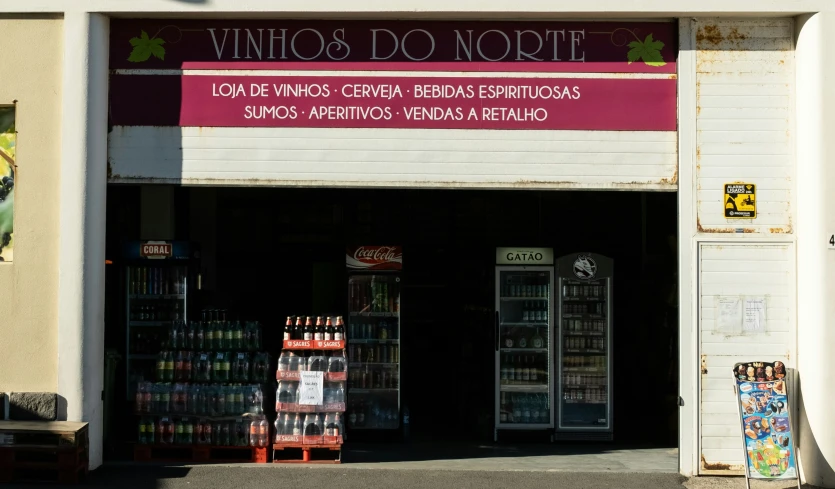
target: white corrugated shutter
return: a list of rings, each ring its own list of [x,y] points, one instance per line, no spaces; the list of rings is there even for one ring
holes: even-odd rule
[[[794,244],[702,243],[699,248],[699,330],[702,371],[700,382],[700,444],[701,456],[700,473],[739,471],[743,469],[743,442],[733,388],[732,366],[738,361],[783,361],[789,368],[793,368],[796,348],[794,274]],[[762,333],[721,330],[717,318],[717,299],[724,296],[737,297],[765,297],[767,325]]]
[[[677,188],[676,133],[672,131],[591,131],[485,130],[251,128],[215,128],[135,126],[114,128],[109,137],[109,160],[111,164],[111,182],[149,181],[192,184],[344,186],[538,188],[610,189],[614,188],[672,190]]]
[[[697,61],[697,178],[698,231],[709,233],[733,232],[738,228],[744,228],[745,232],[784,234],[792,232],[792,194],[794,173],[793,116],[794,56],[792,19],[760,19],[754,20],[698,19],[696,23]],[[724,216],[724,184],[740,181],[757,184],[757,218],[727,220]]]

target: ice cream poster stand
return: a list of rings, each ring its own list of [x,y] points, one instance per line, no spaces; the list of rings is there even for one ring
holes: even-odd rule
[[[750,479],[775,480],[796,479],[798,489],[801,485],[796,459],[795,436],[791,421],[785,365],[781,361],[769,362],[747,362],[735,364],[733,368],[736,395],[740,417],[745,454],[746,486],[750,489]]]

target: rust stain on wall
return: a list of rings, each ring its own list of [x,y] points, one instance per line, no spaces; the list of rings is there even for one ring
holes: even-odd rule
[[[706,42],[714,45],[718,45],[723,39],[721,32],[717,25],[709,24],[700,27],[697,31],[696,38],[697,42],[700,43]]]
[[[714,463],[708,463],[704,455],[702,453],[701,458],[701,465],[704,470],[719,471],[728,471],[733,470],[730,464],[718,462]]]
[[[715,234],[735,234],[739,233],[744,234],[757,233],[757,230],[755,228],[745,227],[730,227],[731,225],[728,227],[718,228],[712,228],[702,227],[699,216],[697,216],[697,228],[698,232],[702,233]]]
[[[724,41],[730,41],[738,44],[738,41],[747,40],[748,36],[740,32],[736,27],[732,27],[725,35],[717,25],[713,24],[708,24],[703,26],[702,26],[697,30],[696,39],[698,43],[703,43],[717,46]]]

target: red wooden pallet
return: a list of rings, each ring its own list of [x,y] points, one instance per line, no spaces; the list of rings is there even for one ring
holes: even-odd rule
[[[273,445],[273,463],[304,463],[327,464],[341,464],[341,444],[321,444],[315,445],[300,443],[288,443],[277,443]],[[333,451],[337,452],[337,456],[336,460],[311,460],[311,450],[322,451]],[[288,449],[301,449],[302,459],[294,458],[279,458],[278,452],[284,453]]]
[[[16,480],[23,481],[51,481],[66,484],[76,484],[87,475],[89,466],[86,447],[55,447],[47,445],[29,445],[27,446],[10,446],[0,447],[0,483],[8,483]]]
[[[182,445],[157,444],[149,445],[136,444],[134,450],[134,460],[139,462],[154,461],[163,461],[167,462],[184,461],[195,463],[267,463],[267,447],[235,446]],[[229,453],[237,452],[241,457],[230,457]]]

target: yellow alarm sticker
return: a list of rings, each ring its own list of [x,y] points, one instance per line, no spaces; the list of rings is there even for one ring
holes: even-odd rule
[[[730,219],[751,219],[756,218],[756,185],[747,183],[732,183],[724,185],[725,218]]]

